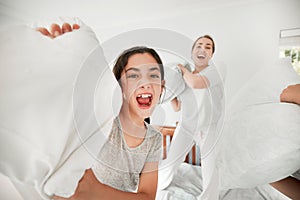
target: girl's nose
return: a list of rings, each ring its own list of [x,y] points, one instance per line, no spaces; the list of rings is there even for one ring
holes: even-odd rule
[[[149,77],[142,77],[140,80],[140,87],[146,89],[151,87],[151,84],[149,79],[147,78]]]
[[[141,84],[141,88],[147,89],[151,87],[151,84],[148,82],[143,83]]]

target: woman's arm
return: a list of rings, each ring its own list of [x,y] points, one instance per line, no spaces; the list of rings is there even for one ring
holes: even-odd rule
[[[113,199],[132,200],[154,200],[156,195],[158,176],[158,163],[156,162],[154,163],[146,163],[143,172],[140,177],[138,192],[134,193],[121,191],[101,183],[97,180],[92,170],[87,170],[84,175],[82,179],[79,183],[74,195],[69,198],[64,198],[56,196],[52,199],[57,200],[109,200]]]
[[[196,89],[201,89],[208,88],[209,86],[209,80],[204,76],[194,74],[184,67],[183,65],[179,64],[178,66],[181,70],[183,77],[183,78],[189,87]]]

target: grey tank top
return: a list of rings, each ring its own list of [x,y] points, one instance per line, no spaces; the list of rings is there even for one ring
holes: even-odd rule
[[[118,116],[114,121],[111,132],[109,136],[108,140],[104,145],[98,155],[97,160],[94,164],[92,168],[95,175],[100,182],[107,185],[119,190],[131,192],[136,192],[138,188],[139,180],[140,175],[146,162],[158,162],[162,157],[162,137],[161,133],[148,124],[146,124],[147,131],[145,137],[143,141],[139,146],[132,148],[127,146],[121,127],[120,122]]]

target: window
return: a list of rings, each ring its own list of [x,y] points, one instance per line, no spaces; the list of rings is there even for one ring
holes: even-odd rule
[[[300,28],[295,28],[291,29],[284,29],[280,31],[279,45],[280,51],[280,58],[289,57],[291,60],[291,62],[296,72],[300,75]]]
[[[300,75],[300,47],[298,47],[294,48],[296,47],[292,48],[280,49],[280,58],[289,57],[290,57],[291,61],[292,64],[296,72]]]

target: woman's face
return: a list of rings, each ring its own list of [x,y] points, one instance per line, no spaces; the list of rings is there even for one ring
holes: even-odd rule
[[[196,43],[192,51],[192,58],[196,67],[199,67],[208,66],[208,63],[211,58],[213,54],[213,43],[210,39],[206,38],[200,38]]]
[[[160,96],[162,92],[163,82],[161,79],[161,74],[159,65],[152,55],[147,53],[138,53],[129,57],[128,62],[125,68],[122,73],[121,78],[121,84],[123,95],[123,103],[122,107],[128,108],[131,116],[136,116],[143,119],[150,116],[155,106],[159,101]]]

